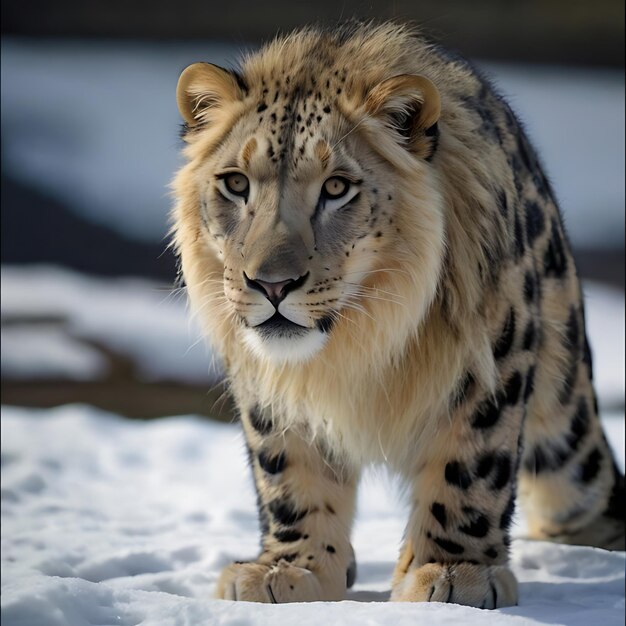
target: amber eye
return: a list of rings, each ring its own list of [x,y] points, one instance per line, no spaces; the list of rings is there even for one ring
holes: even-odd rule
[[[232,194],[237,196],[246,197],[248,196],[249,186],[249,182],[246,176],[240,173],[230,173],[223,177],[224,184],[227,190]]]
[[[331,177],[324,182],[322,190],[323,196],[328,199],[336,199],[346,195],[350,188],[350,182],[341,177]]]

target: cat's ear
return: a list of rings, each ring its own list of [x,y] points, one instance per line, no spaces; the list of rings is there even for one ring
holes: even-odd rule
[[[424,76],[405,74],[387,79],[375,86],[368,94],[365,101],[365,108],[368,114],[381,119],[397,137],[398,141],[410,151],[426,159],[431,158],[436,146],[438,134],[437,124],[441,110],[441,101],[439,92],[434,83]]]
[[[245,86],[240,76],[234,72],[208,63],[194,63],[186,68],[181,74],[178,81],[176,95],[179,112],[188,126],[192,127],[201,124],[209,124],[219,110],[231,103],[244,98],[246,90]]]

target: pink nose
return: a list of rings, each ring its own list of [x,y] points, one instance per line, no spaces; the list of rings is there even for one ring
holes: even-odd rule
[[[247,286],[260,292],[272,303],[275,308],[285,299],[290,292],[300,287],[306,280],[308,273],[295,279],[291,278],[283,281],[271,282],[258,279],[251,279],[244,273],[244,279]]]

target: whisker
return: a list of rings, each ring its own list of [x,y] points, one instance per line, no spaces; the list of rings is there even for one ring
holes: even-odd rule
[[[334,151],[337,146],[343,141],[363,123],[363,122],[372,117],[367,113],[363,118],[356,123],[353,127],[338,140],[335,142],[331,148],[331,151]]]
[[[356,287],[358,288],[381,293],[394,296],[399,298],[406,299],[406,297],[391,291],[384,290],[377,287],[373,287],[365,285],[362,285],[358,283],[354,283],[346,281],[343,283],[352,287]]]
[[[371,295],[372,294],[362,293],[357,292],[350,295],[357,296],[365,300],[374,300],[378,301],[387,302],[401,306],[408,310],[408,308],[406,304],[402,302],[399,302],[390,298],[379,297]]]

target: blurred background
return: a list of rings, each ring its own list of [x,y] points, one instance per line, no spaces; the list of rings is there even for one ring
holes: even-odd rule
[[[1,99],[2,403],[46,407],[76,401],[134,417],[195,413],[229,420],[232,408],[220,385],[220,367],[188,318],[184,293],[174,290],[175,264],[167,245],[170,178],[179,164],[179,120],[174,97],[178,75],[185,66],[198,60],[228,65],[278,32],[315,21],[330,24],[353,17],[413,20],[432,38],[467,55],[491,76],[527,126],[558,194],[588,296],[592,341],[598,364],[601,401],[608,407],[624,407],[624,0],[485,0],[359,1],[341,0],[247,2],[243,1],[79,0],[4,0],[2,4]]]

